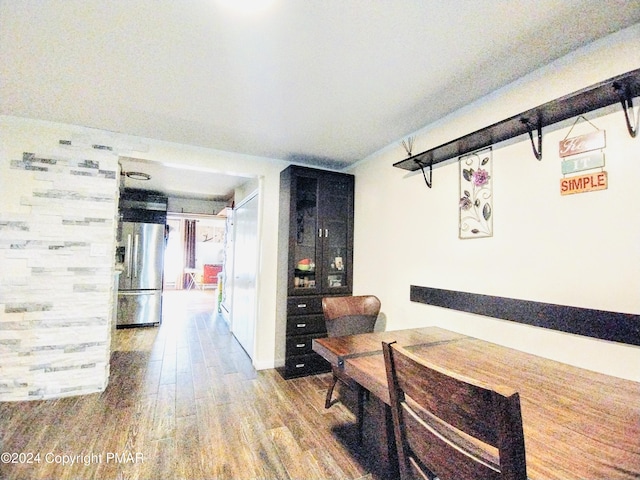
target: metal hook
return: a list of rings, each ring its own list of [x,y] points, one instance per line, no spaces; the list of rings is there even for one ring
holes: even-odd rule
[[[635,138],[637,134],[637,130],[636,125],[632,125],[630,117],[628,113],[630,109],[633,116],[633,105],[632,96],[629,88],[627,87],[623,89],[621,85],[616,81],[613,85],[614,90],[619,94],[621,103],[625,117],[627,128],[629,133],[632,138]]]
[[[540,121],[538,121],[537,130],[537,138],[538,140],[537,145],[537,149],[533,137],[533,126],[531,122],[526,118],[522,118],[521,121],[527,128],[531,143],[534,155],[539,162],[542,158],[542,129]]]
[[[430,161],[428,165],[424,165],[420,160],[416,159],[414,159],[414,160],[421,170],[423,175],[423,177],[428,188],[432,188],[432,175],[433,159]],[[427,179],[427,175],[425,172],[425,166],[429,166],[429,174]]]

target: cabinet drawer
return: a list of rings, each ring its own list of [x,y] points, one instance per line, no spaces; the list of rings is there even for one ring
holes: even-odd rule
[[[305,316],[295,316],[287,318],[287,335],[307,335],[317,333],[322,333],[327,332],[323,315],[307,315]]]
[[[292,377],[308,375],[319,373],[327,372],[331,370],[330,365],[326,360],[316,353],[312,353],[310,354],[297,356],[295,357],[287,358],[285,362],[285,374],[288,378]]]
[[[289,297],[287,300],[287,315],[297,315],[322,314],[322,297],[318,296],[310,296],[308,297]]]
[[[313,352],[312,345],[313,339],[317,338],[321,338],[326,336],[326,334],[316,334],[312,335],[296,336],[287,337],[286,344],[286,358],[296,355],[308,354]]]

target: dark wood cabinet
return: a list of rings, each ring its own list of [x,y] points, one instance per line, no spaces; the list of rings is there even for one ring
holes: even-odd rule
[[[287,216],[281,223],[281,235],[288,235],[287,274],[287,292],[288,296],[284,377],[291,377],[313,374],[330,370],[329,364],[310,350],[312,339],[326,336],[321,304],[322,297],[330,295],[349,295],[352,291],[354,179],[352,175],[295,166],[290,166],[281,173],[280,192],[280,204]]]

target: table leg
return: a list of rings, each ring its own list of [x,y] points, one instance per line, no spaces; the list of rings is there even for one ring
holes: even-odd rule
[[[373,395],[369,395],[369,401],[365,402],[363,445],[363,452],[365,452],[370,462],[380,473],[384,478],[395,479],[399,478],[399,473],[397,453],[390,407]]]

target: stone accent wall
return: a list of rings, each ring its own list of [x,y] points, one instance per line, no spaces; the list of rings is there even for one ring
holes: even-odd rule
[[[24,152],[20,158],[0,156],[0,175],[7,191],[0,210],[0,401],[50,398],[103,391],[108,382],[112,318],[115,236],[118,190],[118,173],[117,156],[108,152],[86,152],[69,150],[69,156],[55,156]]]

